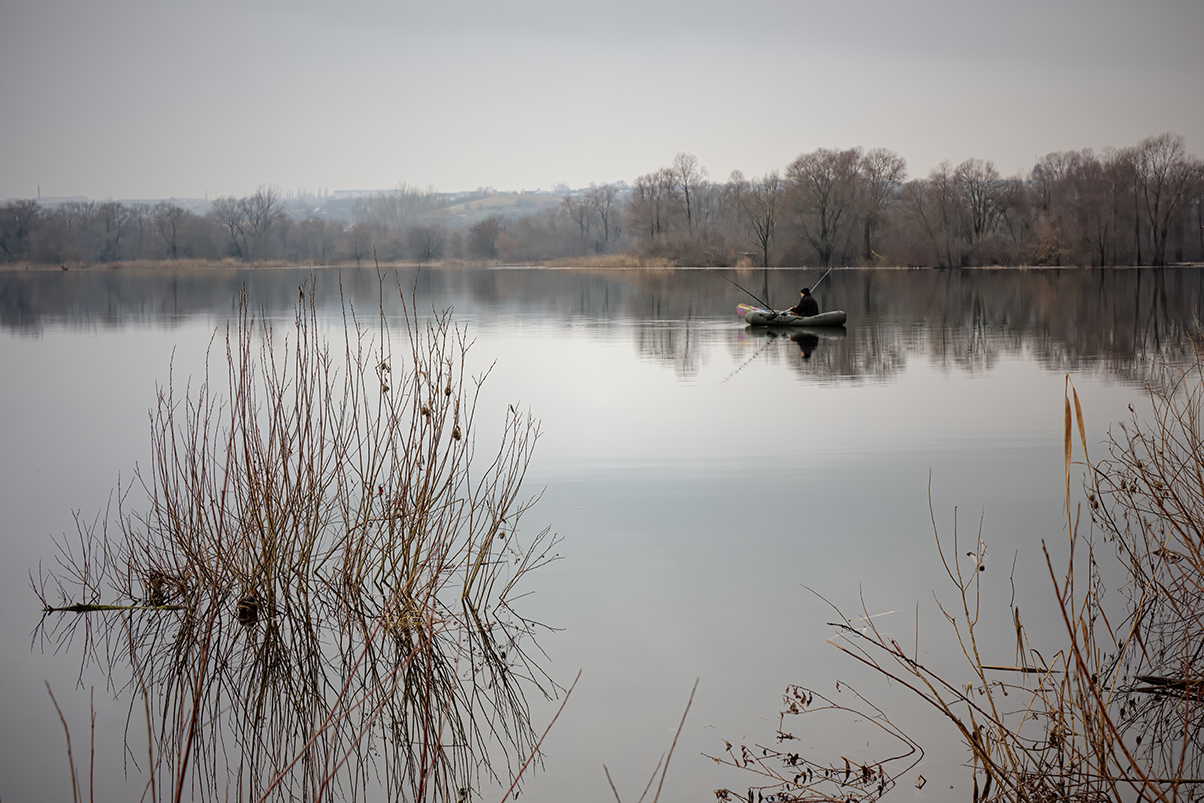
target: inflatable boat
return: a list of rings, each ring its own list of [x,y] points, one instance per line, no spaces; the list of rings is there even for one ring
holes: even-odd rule
[[[737,314],[742,317],[746,323],[752,326],[789,326],[812,327],[834,327],[843,326],[847,319],[846,312],[837,310],[824,312],[811,316],[799,316],[787,311],[773,311],[745,304],[740,304],[737,309]]]

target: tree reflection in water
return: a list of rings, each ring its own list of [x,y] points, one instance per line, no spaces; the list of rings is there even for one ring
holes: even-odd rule
[[[152,414],[152,460],[131,488],[119,488],[112,532],[106,515],[78,522],[77,537],[61,543],[55,569],[41,573],[35,584],[47,611],[38,633],[46,646],[81,649],[83,668],[107,669],[113,691],[130,699],[126,756],[147,776],[152,798],[462,800],[484,779],[510,782],[535,744],[525,697],[530,690],[549,695],[558,690],[529,651],[537,625],[509,606],[524,575],[553,559],[556,540],[546,531],[521,539],[518,521],[534,501],[519,492],[539,429],[534,419],[509,408],[499,450],[477,456],[472,432],[482,380],[464,375],[469,342],[446,313],[421,324],[410,306],[397,352],[381,303],[379,320],[367,323],[346,312],[342,340],[331,346],[320,333],[312,283],[302,287],[292,330],[281,334],[255,320],[243,293],[240,316],[225,332],[225,361],[181,388],[170,378]],[[214,389],[224,367],[227,391]],[[133,504],[134,494],[145,494],[146,508]],[[220,364],[220,342],[209,354]]]
[[[938,367],[975,372],[992,369],[1001,357],[1026,351],[1055,371],[1096,368],[1121,381],[1141,383],[1149,378],[1148,368],[1164,356],[1181,357],[1182,335],[1194,330],[1195,312],[1204,305],[1204,270],[1196,268],[949,269],[940,270],[834,269],[816,293],[822,308],[847,311],[849,337],[832,350],[827,362],[807,364],[806,375],[839,381],[888,381],[902,372],[909,354],[921,353]],[[513,314],[560,323],[585,322],[601,335],[615,321],[634,327],[640,354],[674,367],[683,377],[696,377],[715,348],[732,347],[735,360],[743,363],[735,306],[748,299],[726,276],[777,304],[793,303],[800,287],[814,282],[823,271],[675,269],[605,270],[567,269],[445,270],[405,271],[403,282],[413,282],[416,308],[464,308],[480,318]],[[133,320],[173,321],[226,308],[242,283],[270,314],[286,314],[293,301],[291,290],[309,271],[177,271],[166,267],[160,271],[88,271],[0,274],[0,327],[34,334],[52,320],[87,326],[123,325]],[[375,305],[378,283],[372,269],[316,272],[313,279],[319,299],[348,298],[359,307]],[[338,315],[337,302],[327,301],[326,313]],[[400,314],[392,301],[385,306],[392,318]]]

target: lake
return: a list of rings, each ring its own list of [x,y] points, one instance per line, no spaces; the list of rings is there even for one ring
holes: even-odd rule
[[[623,801],[636,800],[671,742],[696,679],[697,690],[665,779],[665,799],[714,799],[714,789],[745,790],[755,779],[707,760],[729,742],[772,745],[783,689],[796,682],[830,695],[841,680],[871,695],[925,745],[923,790],[901,783],[898,799],[946,799],[950,785],[967,794],[966,754],[932,714],[863,671],[829,644],[835,615],[818,594],[852,617],[880,612],[882,627],[962,675],[932,596],[950,592],[936,554],[928,499],[942,535],[950,535],[956,507],[960,536],[973,545],[980,527],[989,551],[987,593],[999,664],[1014,660],[1008,600],[1018,599],[1036,636],[1056,637],[1041,540],[1058,550],[1065,541],[1062,448],[1065,379],[1068,373],[1082,401],[1094,458],[1112,425],[1148,408],[1142,386],[1161,360],[1177,359],[1204,298],[1204,273],[1197,269],[832,271],[815,292],[822,308],[848,312],[845,329],[805,334],[748,330],[734,313],[747,292],[787,307],[820,271],[596,270],[496,269],[403,271],[396,279],[423,317],[448,307],[472,340],[469,370],[490,371],[478,403],[478,443],[496,443],[507,406],[530,410],[542,429],[523,488],[542,497],[523,519],[523,528],[558,533],[557,560],[528,575],[517,609],[547,627],[538,637],[538,664],[561,688],[582,677],[544,744],[544,762],[523,783],[523,800],[614,800],[604,763]],[[4,549],[0,598],[0,794],[9,799],[68,798],[71,784],[63,729],[44,684],[49,682],[69,724],[76,764],[87,766],[90,689],[94,689],[97,799],[132,799],[142,793],[141,756],[123,755],[123,733],[141,728],[129,683],[81,660],[80,645],[39,635],[40,605],[29,580],[56,562],[55,538],[73,537],[75,515],[92,522],[150,454],[148,412],[171,369],[178,385],[201,376],[213,334],[236,316],[242,287],[252,308],[278,328],[290,326],[299,286],[311,280],[322,333],[341,338],[343,309],[372,316],[380,303],[375,270],[95,271],[0,273],[0,542]],[[810,755],[850,755],[859,749],[857,727],[837,718],[815,731],[794,731]],[[532,728],[541,733],[561,702],[528,692]],[[383,304],[390,321],[402,319],[395,288]],[[486,784],[481,800],[501,800],[502,790]]]

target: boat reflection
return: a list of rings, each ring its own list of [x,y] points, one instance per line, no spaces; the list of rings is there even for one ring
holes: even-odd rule
[[[740,359],[742,367],[763,360],[780,362],[806,381],[834,381],[838,382],[887,381],[896,376],[906,365],[906,345],[898,336],[897,330],[879,327],[850,330],[844,327],[747,327],[732,330],[732,353]],[[747,352],[750,345],[754,345],[755,350],[750,356]]]
[[[776,341],[789,340],[798,347],[800,359],[809,361],[822,344],[829,345],[834,341],[844,340],[848,335],[848,331],[844,326],[836,327],[816,327],[782,326],[754,327],[750,326],[745,328],[743,335],[750,340]]]

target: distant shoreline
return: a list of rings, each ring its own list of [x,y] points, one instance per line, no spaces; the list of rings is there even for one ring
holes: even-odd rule
[[[614,257],[604,257],[507,264],[498,261],[442,260],[426,263],[411,261],[395,261],[375,263],[366,261],[319,264],[294,263],[281,260],[269,260],[250,263],[234,259],[214,260],[193,259],[118,261],[106,263],[69,262],[57,264],[27,263],[0,263],[0,273],[16,273],[85,271],[89,272],[154,270],[197,271],[207,272],[253,270],[336,270],[371,268],[375,264],[384,269],[411,269],[420,268],[440,270],[476,269],[621,270],[725,270],[760,271],[766,268],[750,265],[718,266],[680,265],[666,259],[645,259],[619,255]],[[858,270],[985,270],[1042,271],[1072,269],[1094,269],[1085,265],[1038,266],[1016,265],[979,265],[954,268],[929,266],[853,265],[832,267],[835,271]],[[1106,266],[1107,270],[1204,268],[1204,262],[1180,262],[1163,266],[1135,265]],[[827,270],[817,266],[772,266],[769,271]]]

